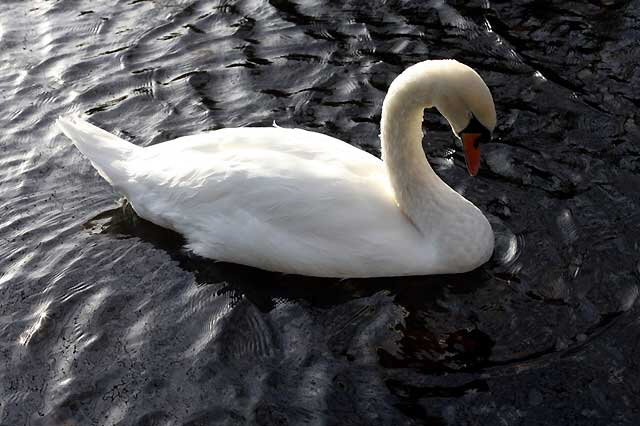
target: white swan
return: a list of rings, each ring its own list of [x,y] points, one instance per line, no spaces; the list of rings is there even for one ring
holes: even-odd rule
[[[158,225],[177,231],[186,237],[189,249],[202,256],[281,272],[324,277],[367,277],[434,274],[466,272],[486,262],[493,252],[494,238],[491,227],[481,211],[442,181],[431,168],[422,149],[422,121],[424,108],[435,106],[449,122],[455,134],[462,138],[469,173],[476,174],[479,163],[479,143],[489,139],[496,123],[494,104],[489,90],[477,73],[467,66],[453,60],[431,60],[411,66],[393,81],[383,104],[381,126],[382,161],[344,142],[322,134],[296,129],[272,128],[230,128],[184,137],[144,148],[134,145],[79,119],[59,118],[58,125],[107,181],[127,198],[138,215]]]

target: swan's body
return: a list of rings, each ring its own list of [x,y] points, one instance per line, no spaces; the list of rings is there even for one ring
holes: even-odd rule
[[[180,232],[186,237],[190,249],[202,256],[281,272],[330,277],[364,277],[453,273],[471,270],[488,260],[493,250],[493,232],[484,215],[474,206],[439,179],[428,164],[421,147],[422,108],[429,105],[433,93],[416,92],[421,73],[431,77],[431,82],[449,72],[476,73],[454,61],[428,61],[410,68],[393,82],[383,108],[382,137],[384,163],[375,157],[348,144],[325,135],[296,129],[270,128],[239,128],[219,130],[186,137],[144,148],[138,147],[81,120],[59,119],[59,127],[90,160],[99,173],[127,198],[138,215],[161,226]],[[457,125],[448,117],[455,131]]]

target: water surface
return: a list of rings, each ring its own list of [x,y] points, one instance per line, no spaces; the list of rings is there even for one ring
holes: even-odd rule
[[[640,3],[632,1],[553,2],[525,1],[396,1],[348,2],[130,0],[126,1],[5,1],[0,16],[0,125],[0,425],[193,425],[242,424],[623,425],[640,423],[640,344],[638,326],[640,135],[637,110],[640,103]],[[425,148],[439,175],[486,212],[496,231],[497,247],[492,261],[473,273],[451,276],[342,281],[289,276],[202,259],[183,250],[181,237],[139,219],[53,124],[60,114],[85,113],[90,121],[138,145],[146,146],[197,132],[225,127],[269,125],[310,129],[337,137],[379,156],[378,124],[383,97],[391,80],[407,66],[428,58],[455,58],[477,69],[491,88],[499,115],[494,142],[484,147],[480,176],[468,178],[461,152],[444,120],[432,111],[425,112]]]

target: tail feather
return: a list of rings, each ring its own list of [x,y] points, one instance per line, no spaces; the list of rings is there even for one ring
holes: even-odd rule
[[[137,151],[143,149],[87,122],[78,118],[62,117],[57,120],[57,124],[64,134],[71,139],[74,144],[91,162],[94,167],[102,177],[115,187],[119,187],[121,182],[125,182],[128,178],[126,163]]]

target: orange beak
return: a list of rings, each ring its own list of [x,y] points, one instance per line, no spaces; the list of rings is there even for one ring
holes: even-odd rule
[[[482,135],[479,133],[462,133],[462,139],[466,163],[468,171],[471,176],[475,176],[477,174],[480,164],[480,152],[479,139]]]

